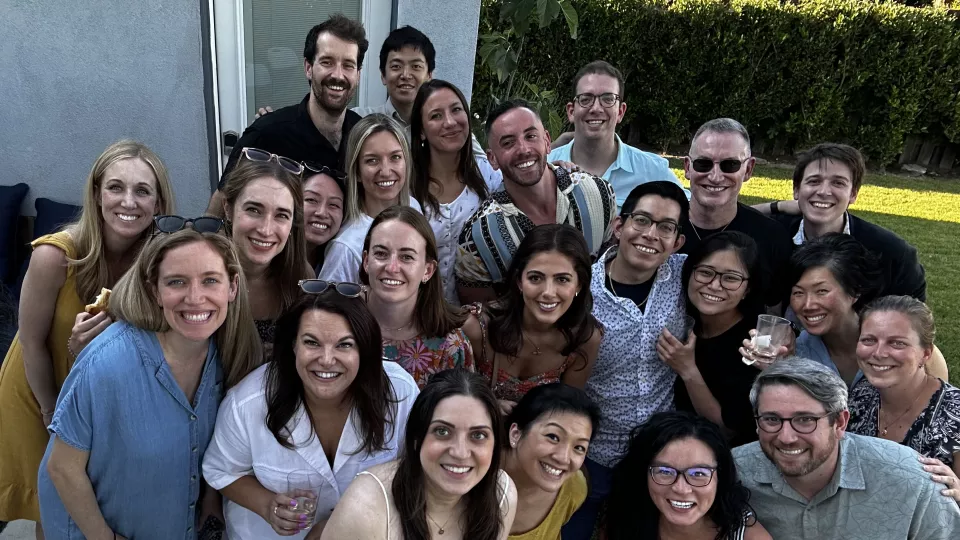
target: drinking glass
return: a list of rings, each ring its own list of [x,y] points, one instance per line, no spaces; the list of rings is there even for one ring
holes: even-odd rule
[[[789,320],[773,315],[764,314],[759,316],[756,329],[757,333],[752,340],[754,356],[762,363],[768,364],[776,360],[781,347],[789,346],[791,335],[793,331]]]
[[[286,494],[297,502],[296,511],[307,515],[307,526],[304,531],[309,530],[315,522],[319,496],[323,481],[322,477],[314,471],[299,470],[291,472],[287,476],[287,489]]]

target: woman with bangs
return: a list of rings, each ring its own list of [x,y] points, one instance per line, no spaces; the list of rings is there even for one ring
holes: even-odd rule
[[[340,232],[328,245],[323,266],[318,277],[325,281],[355,283],[359,281],[363,243],[374,218],[383,210],[395,205],[409,206],[421,212],[420,203],[410,195],[410,179],[413,173],[408,143],[403,130],[396,121],[382,114],[373,114],[363,118],[351,129],[347,149],[347,170],[345,211]]]
[[[37,521],[37,537],[42,539],[37,498],[37,471],[49,438],[46,428],[51,422],[58,394],[78,354],[114,321],[108,310],[92,316],[84,311],[85,305],[93,302],[103,288],[111,288],[130,267],[151,232],[154,215],[173,213],[174,197],[166,168],[157,155],[141,143],[123,139],[111,145],[96,159],[86,181],[80,218],[60,231],[40,238],[30,243],[34,249],[21,290],[18,332],[7,353],[0,370],[0,521],[23,519]]]
[[[246,284],[234,245],[222,235],[186,229],[156,237],[143,249],[132,269],[118,282],[110,300],[110,311],[118,320],[84,349],[65,383],[49,428],[52,434],[39,471],[40,510],[46,538],[58,540],[72,538],[171,538],[197,535],[196,531],[219,514],[220,499],[212,489],[206,488],[199,474],[203,453],[213,433],[217,411],[224,389],[238,383],[261,359],[260,343],[255,334],[246,294]]]

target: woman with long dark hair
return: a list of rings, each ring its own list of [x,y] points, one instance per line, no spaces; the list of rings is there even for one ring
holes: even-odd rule
[[[603,528],[607,540],[666,539],[701,540],[767,540],[772,538],[757,521],[749,504],[750,493],[739,481],[730,446],[717,426],[704,418],[684,411],[656,413],[633,431],[627,452],[615,468],[611,493],[607,501],[606,519]]]
[[[517,504],[517,492],[509,476],[500,470],[501,418],[497,401],[485,380],[477,374],[455,369],[441,372],[433,376],[415,402],[409,418],[402,452],[398,461],[377,466],[359,475],[338,505],[323,534],[322,540],[362,539],[367,540],[506,540],[513,521]]]
[[[224,509],[228,537],[235,540],[276,538],[282,536],[305,537],[309,528],[321,528],[345,490],[358,472],[395,458],[410,409],[418,391],[413,379],[395,363],[383,362],[379,326],[360,298],[361,286],[341,283],[317,294],[305,294],[279,319],[273,360],[257,369],[228,393],[221,406],[213,439],[204,457],[203,472],[208,483],[227,498]],[[297,489],[315,488],[305,503]],[[290,478],[296,476],[309,485],[299,485]]]
[[[374,220],[364,242],[360,279],[369,289],[367,304],[379,323],[383,339],[385,359],[398,363],[413,376],[421,389],[431,375],[439,371],[457,367],[474,371],[473,350],[462,328],[466,316],[444,299],[441,278],[437,270],[437,248],[433,233],[423,215],[410,207],[394,206],[381,212]]]
[[[499,174],[483,175],[478,165],[486,159],[474,154],[471,142],[469,103],[461,91],[452,83],[437,78],[422,84],[414,101],[411,118],[411,135],[414,172],[411,187],[413,195],[421,204],[436,238],[438,249],[438,271],[442,279],[444,296],[452,304],[459,305],[453,270],[457,249],[457,240],[466,220],[470,218],[492,191],[500,189],[503,177]]]
[[[603,330],[592,314],[593,298],[589,287],[591,275],[590,257],[583,235],[573,227],[563,224],[549,224],[536,227],[524,238],[512,260],[505,283],[510,285],[503,296],[487,306],[474,306],[474,313],[463,327],[473,345],[478,371],[491,380],[505,413],[530,389],[536,386],[561,381],[579,388],[584,387],[596,360]]]

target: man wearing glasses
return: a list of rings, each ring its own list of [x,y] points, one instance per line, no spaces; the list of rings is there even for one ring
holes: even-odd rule
[[[679,225],[686,217],[689,204],[684,192],[677,184],[667,181],[654,181],[635,186],[626,198],[619,214],[613,221],[613,233],[617,244],[605,252],[592,268],[591,291],[594,298],[593,314],[605,329],[596,363],[585,387],[586,392],[600,407],[602,419],[591,443],[585,463],[590,483],[588,498],[563,530],[563,538],[589,538],[599,511],[611,488],[613,467],[622,457],[631,430],[656,413],[673,409],[675,372],[658,358],[656,344],[662,328],[683,322],[685,314],[681,270],[686,256],[674,255],[684,242],[684,234]]]
[[[932,481],[913,450],[892,441],[845,432],[849,418],[846,384],[832,370],[810,359],[790,358],[775,362],[757,377],[750,394],[758,428],[759,441],[736,448],[734,454],[740,479],[752,494],[750,501],[758,519],[774,538],[817,540],[868,538],[872,540],[917,539],[940,540],[955,539],[960,529],[960,509],[952,498],[939,494],[943,486]]]
[[[782,278],[792,251],[792,243],[785,227],[754,209],[737,201],[743,184],[752,176],[755,160],[751,155],[748,131],[738,121],[728,118],[719,118],[707,122],[698,129],[692,141],[688,155],[684,159],[685,176],[689,180],[691,193],[689,218],[681,224],[687,238],[682,253],[692,253],[708,235],[727,230],[738,231],[748,235],[757,243],[765,286],[763,297],[765,305],[778,307],[787,296],[788,286]]]
[[[584,171],[607,180],[613,186],[619,208],[633,188],[642,183],[657,180],[665,180],[681,184],[670,168],[667,160],[657,155],[639,150],[622,142],[616,132],[616,127],[623,119],[627,106],[623,100],[624,92],[624,81],[621,72],[609,63],[600,60],[589,63],[578,71],[573,81],[574,99],[566,105],[567,119],[574,127],[573,141],[554,148],[547,157],[550,162],[563,161],[575,163]]]

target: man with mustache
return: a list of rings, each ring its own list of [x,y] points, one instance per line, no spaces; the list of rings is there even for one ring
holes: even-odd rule
[[[551,139],[536,111],[523,99],[506,100],[493,108],[487,117],[486,128],[489,149],[487,153],[492,165],[502,172],[504,190],[493,193],[466,222],[458,240],[458,249],[454,272],[461,303],[481,302],[495,299],[514,254],[526,234],[537,225],[553,223],[566,223],[582,231],[592,255],[596,256],[605,240],[609,238],[608,229],[615,215],[616,203],[612,186],[603,179],[581,171],[569,172],[546,162]]]
[[[368,45],[363,25],[340,14],[334,14],[327,20],[313,27],[307,35],[304,50],[304,68],[310,91],[299,104],[286,107],[259,118],[246,129],[233,149],[217,190],[213,195],[207,210],[208,214],[222,217],[222,188],[224,180],[239,160],[244,147],[256,148],[301,162],[308,161],[316,165],[342,170],[349,131],[361,117],[346,108],[356,91],[364,58]]]

